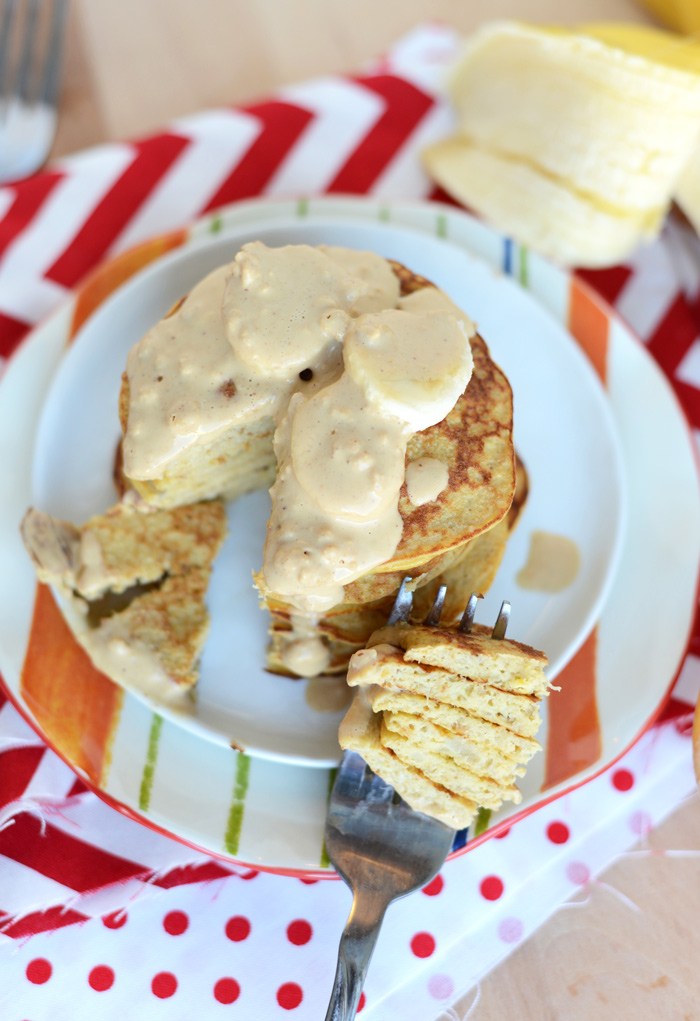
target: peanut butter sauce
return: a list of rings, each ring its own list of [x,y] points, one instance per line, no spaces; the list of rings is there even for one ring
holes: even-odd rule
[[[271,490],[272,508],[264,554],[263,579],[269,590],[305,613],[321,613],[343,600],[343,587],[393,556],[403,530],[397,502],[405,476],[406,446],[411,435],[443,419],[465,389],[473,368],[469,340],[475,327],[444,294],[430,287],[400,299],[398,281],[388,262],[375,254],[338,248],[299,245],[270,248],[257,241],[244,246],[231,264],[214,271],[191,291],[180,307],[154,327],[130,353],[127,365],[130,401],[123,456],[126,475],[138,479],[158,478],[169,459],[203,435],[271,416],[276,423],[277,478]],[[448,480],[437,464],[413,470],[421,501],[435,499]]]
[[[434,458],[422,457],[407,464],[405,477],[408,498],[415,507],[435,500],[448,484],[449,476],[448,467],[444,462]]]
[[[344,372],[336,381],[309,397],[295,393],[274,439],[279,472],[271,490],[273,508],[265,546],[263,574],[269,589],[306,612],[320,613],[343,601],[343,587],[391,557],[400,541],[404,525],[397,505],[405,474],[406,447],[411,434],[441,420],[451,409],[471,374],[471,354],[464,326],[453,314],[435,311],[429,314],[392,309],[366,314],[351,322],[343,344]],[[425,353],[434,343],[436,354],[430,361]]]
[[[323,675],[313,677],[306,683],[305,700],[308,706],[313,710],[320,713],[335,713],[346,710],[352,698],[352,691],[345,682],[344,677]]]
[[[516,576],[517,583],[523,588],[536,591],[554,593],[562,591],[574,582],[580,569],[580,552],[576,543],[570,538],[559,534],[536,530],[531,536],[527,560]]]

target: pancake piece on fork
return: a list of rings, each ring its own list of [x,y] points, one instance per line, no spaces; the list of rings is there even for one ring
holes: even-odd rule
[[[460,624],[444,625],[413,624],[403,621],[383,627],[372,634],[366,649],[355,653],[350,662],[347,683],[357,691],[339,730],[340,747],[356,751],[414,807],[458,828],[470,826],[480,808],[495,810],[508,801],[518,804],[521,798],[516,781],[525,774],[525,766],[540,747],[535,737],[540,725],[540,702],[551,690],[545,671],[547,657],[540,651],[501,636],[498,625],[492,630],[472,622],[474,599]]]

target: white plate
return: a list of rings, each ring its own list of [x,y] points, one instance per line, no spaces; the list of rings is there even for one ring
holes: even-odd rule
[[[433,237],[446,237],[465,254],[464,267],[478,266],[484,288],[497,287],[505,305],[476,312],[482,327],[515,387],[519,430],[523,429],[524,402],[531,401],[519,374],[536,353],[541,337],[532,335],[512,363],[492,331],[525,296],[514,283],[504,286],[503,270],[516,269],[529,294],[558,322],[549,386],[553,391],[565,386],[570,349],[567,328],[588,348],[603,336],[607,403],[592,383],[581,388],[589,410],[561,408],[562,420],[533,416],[530,430],[516,433],[532,478],[533,496],[508,553],[519,567],[530,530],[538,526],[572,535],[586,553],[584,570],[597,572],[594,591],[577,604],[580,624],[549,653],[565,659],[580,641],[593,613],[599,618],[572,663],[561,672],[562,692],[552,696],[541,736],[546,750],[534,759],[522,784],[522,806],[500,813],[485,836],[594,775],[620,755],[659,712],[685,649],[693,613],[700,539],[700,503],[691,437],[667,379],[623,323],[567,274],[518,248],[464,213],[447,206],[332,198],[303,202],[242,202],[167,243],[184,245],[181,254],[209,249],[210,235],[257,236],[286,222],[322,232],[329,219],[356,233],[374,228],[379,239],[389,222],[415,241],[394,254],[428,276]],[[107,268],[29,338],[12,360],[0,385],[0,556],[0,666],[12,699],[55,750],[106,800],[145,823],[211,852],[274,871],[325,875],[322,835],[330,771],[317,765],[294,765],[239,753],[171,720],[80,667],[71,683],[55,684],[56,669],[71,650],[37,589],[31,567],[18,536],[18,524],[28,504],[41,493],[32,489],[31,466],[38,424],[50,389],[52,404],[64,383],[51,378],[63,360],[72,322],[108,283],[164,251],[160,242]],[[606,402],[620,436],[628,514],[616,575],[609,581],[621,524],[619,496],[616,492],[611,520],[604,490],[587,520],[533,517],[538,487],[556,495],[571,486],[595,485],[598,420],[606,421]],[[558,609],[558,598],[542,599],[537,613],[526,610],[531,595],[510,586],[498,579],[492,591],[495,602],[506,596],[514,602],[512,635],[557,634],[571,623]],[[60,513],[90,513],[104,497],[104,463],[96,459],[97,484],[85,477],[84,503],[78,508],[53,503],[47,508]],[[568,731],[565,709],[580,692],[594,700],[583,726]],[[37,483],[58,494],[61,469],[37,463]],[[161,294],[160,312],[191,282],[186,275]],[[567,449],[548,462],[563,427],[577,422]],[[615,446],[604,426],[612,486],[616,487]],[[89,315],[80,343],[98,319],[104,304]],[[156,262],[142,274],[145,280],[164,277]],[[579,690],[572,669],[596,684]],[[446,281],[458,301],[464,280]],[[586,536],[603,533],[600,550]],[[106,365],[97,358],[95,384]],[[576,374],[588,372],[579,359]],[[553,326],[542,327],[554,339]]]
[[[64,357],[49,392],[39,424],[33,475],[33,504],[59,517],[80,522],[115,502],[112,472],[119,430],[116,412],[120,380],[130,346],[184,293],[213,268],[231,259],[240,246],[253,236],[273,246],[290,242],[324,243],[370,249],[399,260],[445,289],[476,322],[514,387],[515,443],[529,474],[530,494],[521,526],[517,530],[482,613],[490,620],[504,596],[513,601],[512,634],[549,654],[552,677],[568,661],[590,629],[613,577],[623,528],[623,495],[621,463],[613,419],[600,382],[578,345],[558,321],[514,281],[456,243],[357,215],[351,222],[330,212],[308,218],[279,217],[272,226],[260,221],[197,238],[164,257],[123,285],[85,324]],[[209,595],[212,627],[203,658],[196,702],[189,715],[150,701],[151,707],[206,737],[262,757],[304,764],[333,765],[339,755],[336,734],[341,713],[320,713],[305,700],[306,685],[264,671],[267,622],[250,579],[260,564],[269,503],[266,493],[246,497],[229,507],[229,536],[216,563]],[[555,596],[521,589],[515,579],[527,556],[527,544],[533,528],[566,536],[576,543],[583,564],[573,584]]]

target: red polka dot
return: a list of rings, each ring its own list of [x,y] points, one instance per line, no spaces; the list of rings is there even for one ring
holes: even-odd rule
[[[411,949],[415,956],[422,958],[426,958],[432,955],[435,950],[436,945],[434,937],[430,934],[426,932],[422,932],[417,934],[412,938],[410,943]]]
[[[365,992],[362,992],[359,999],[357,1009],[357,1013],[363,1010],[366,1002]]]
[[[634,776],[628,769],[617,769],[612,776],[612,785],[618,790],[623,792],[631,789],[634,783]]]
[[[504,888],[504,883],[499,877],[491,875],[484,878],[480,885],[480,893],[486,900],[494,901],[498,899],[502,896]]]
[[[278,988],[276,996],[278,1004],[284,1009],[291,1010],[299,1006],[303,999],[303,993],[301,988],[297,983],[290,982],[284,984]]]
[[[318,882],[318,880],[313,878],[301,878],[301,882],[305,885],[312,885]]]
[[[232,978],[222,978],[215,983],[214,990],[214,996],[217,1001],[223,1004],[230,1004],[236,1001],[240,994],[240,987],[238,982]]]
[[[437,875],[433,880],[422,889],[422,892],[428,896],[436,896],[442,892],[444,885],[444,881],[441,875]]]
[[[53,969],[49,961],[43,958],[36,958],[28,963],[25,974],[29,982],[39,985],[46,983],[51,977]]]
[[[255,878],[259,875],[259,870],[250,870],[245,873],[239,875],[239,877],[246,881],[251,880]]]
[[[126,912],[119,910],[103,917],[102,922],[104,926],[110,929],[117,929],[123,927],[126,923],[128,917]]]
[[[101,992],[106,991],[111,988],[115,980],[115,974],[112,968],[106,965],[99,965],[92,968],[88,977],[88,984],[96,991]]]
[[[287,936],[290,942],[295,945],[303,945],[309,942],[312,936],[313,931],[311,926],[307,921],[298,919],[292,922],[287,928]]]
[[[225,929],[226,935],[229,939],[235,942],[239,942],[244,940],[249,936],[251,929],[251,925],[248,919],[242,916],[234,916],[227,921]]]
[[[159,998],[164,999],[171,997],[176,992],[178,984],[175,976],[169,972],[162,972],[155,975],[151,983],[151,987],[153,994]]]
[[[558,844],[562,844],[568,841],[570,834],[568,826],[562,822],[556,821],[549,824],[546,831],[548,839],[553,843]]]
[[[511,827],[508,827],[494,834],[495,839],[503,839],[508,836],[511,831]]]
[[[186,913],[177,910],[167,913],[163,920],[163,926],[166,932],[174,936],[180,935],[186,931],[189,925],[189,919]]]

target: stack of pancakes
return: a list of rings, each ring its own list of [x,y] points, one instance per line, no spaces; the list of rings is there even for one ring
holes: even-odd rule
[[[547,662],[545,654],[515,641],[493,637],[491,631],[475,624],[467,634],[455,627],[433,627],[403,623],[380,628],[371,637],[366,650],[355,653],[350,661],[348,684],[358,690],[339,730],[340,746],[356,752],[411,805],[458,829],[470,826],[479,808],[497,809],[506,801],[517,803],[521,800],[515,781],[524,774],[526,764],[540,747],[535,736],[540,725],[539,702],[550,690],[544,670]]]
[[[449,465],[449,484],[436,500],[416,508],[409,500],[405,483],[398,503],[403,522],[403,536],[392,558],[344,588],[344,601],[312,622],[299,619],[298,611],[265,589],[261,574],[255,579],[271,618],[268,669],[294,677],[287,654],[290,646],[312,633],[320,637],[327,649],[326,673],[344,674],[351,656],[385,620],[404,575],[411,574],[413,588],[426,591],[415,601],[419,613],[424,603],[430,604],[438,584],[448,583],[449,601],[444,618],[456,617],[472,592],[486,593],[502,559],[508,538],[527,496],[527,477],[524,465],[515,457],[512,442],[512,393],[507,378],[492,359],[484,339],[477,333],[470,340],[474,363],[473,374],[466,389],[444,420],[409,439],[406,462],[432,457]],[[432,284],[398,263],[393,263],[404,296]]]

